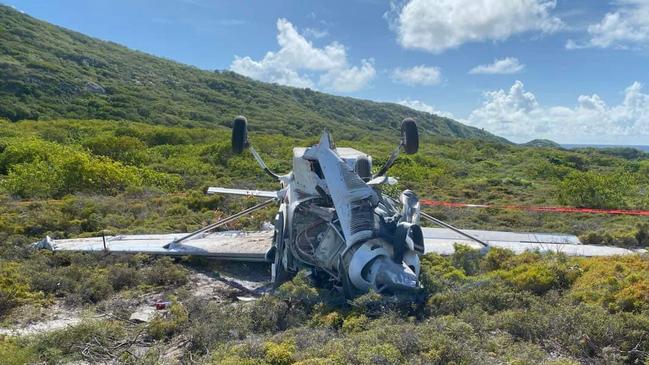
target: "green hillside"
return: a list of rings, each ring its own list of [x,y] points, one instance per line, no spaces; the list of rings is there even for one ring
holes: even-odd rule
[[[193,231],[255,204],[256,199],[204,194],[208,186],[275,189],[278,183],[261,172],[249,150],[238,156],[231,152],[229,122],[236,113],[251,118],[251,139],[272,170],[283,173],[291,169],[292,147],[316,144],[320,127],[333,127],[337,146],[351,146],[371,154],[376,168],[384,163],[395,146],[399,121],[406,116],[416,116],[426,133],[417,154],[400,156],[390,172],[399,182],[383,188],[391,195],[410,188],[423,198],[477,204],[555,206],[649,210],[649,155],[630,148],[561,150],[545,140],[518,145],[456,122],[389,103],[376,103],[258,82],[230,73],[209,73],[55,27],[0,5],[0,364],[206,364],[304,365],[509,364],[516,365],[649,364],[649,260],[647,255],[592,258],[493,249],[486,253],[457,245],[454,255],[423,254],[420,277],[423,289],[416,298],[377,295],[374,291],[347,302],[337,289],[313,286],[306,270],[271,293],[260,287],[270,276],[270,265],[197,259],[30,250],[30,244],[48,235],[55,239],[116,234]],[[596,214],[569,214],[489,208],[469,209],[423,206],[424,211],[461,228],[577,234],[585,243],[649,249],[649,223],[646,217]],[[268,207],[229,224],[225,229],[255,230],[276,215],[276,207]],[[169,302],[167,309],[152,311],[157,302]]]
[[[479,129],[465,126],[452,120],[413,110],[397,104],[374,102],[330,95],[307,89],[301,89],[258,82],[231,72],[210,72],[131,50],[122,46],[92,38],[37,20],[5,6],[0,6],[0,115],[13,121],[25,119],[54,119],[58,118],[130,120],[169,125],[228,125],[235,115],[244,114],[254,121],[252,129],[301,137],[316,134],[325,126],[333,129],[335,134],[354,137],[366,131],[391,135],[405,116],[415,117],[426,132],[440,136],[494,139],[504,140]]]

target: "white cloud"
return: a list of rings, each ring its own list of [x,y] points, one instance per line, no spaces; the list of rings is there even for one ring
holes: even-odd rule
[[[607,13],[599,23],[592,24],[586,29],[590,38],[586,42],[580,43],[570,40],[566,43],[566,49],[575,49],[592,47],[603,48],[647,48],[649,45],[649,1],[643,0],[621,0],[617,2],[618,7],[616,11]]]
[[[489,64],[478,65],[469,71],[470,74],[512,74],[520,72],[524,69],[525,65],[521,64],[517,58],[508,57],[501,59],[496,59],[493,63]]]
[[[320,77],[320,85],[324,86],[325,88],[342,92],[353,92],[361,89],[366,85],[374,78],[376,73],[373,64],[373,60],[367,60],[363,59],[360,67],[356,66],[349,68],[337,68],[331,70]]]
[[[392,5],[392,10],[386,14],[392,28],[397,32],[398,42],[402,47],[410,49],[421,49],[435,53],[459,46],[464,43],[490,40],[499,41],[504,40],[513,35],[530,31],[553,32],[561,28],[563,24],[559,18],[550,14],[557,4],[555,0],[410,0],[400,5]]]
[[[441,79],[441,73],[438,67],[420,65],[406,69],[396,68],[392,74],[392,79],[397,82],[404,83],[410,85],[434,85],[440,83]]]
[[[304,31],[305,36],[311,38],[318,39],[326,37],[330,34],[327,32],[329,31],[316,28],[306,28]]]
[[[398,104],[420,111],[445,117],[450,118],[454,118],[453,114],[448,112],[439,111],[433,106],[421,101],[417,100],[406,99],[398,101]]]
[[[261,60],[256,61],[249,57],[242,57],[236,56],[230,67],[232,71],[258,80],[299,87],[307,87],[314,88],[316,84],[313,80],[314,74],[319,74],[321,86],[335,91],[348,92],[356,91],[364,87],[373,79],[375,72],[372,61],[363,60],[360,66],[349,66],[345,47],[339,43],[333,42],[322,48],[318,48],[302,36],[290,22],[281,18],[277,22],[278,33],[277,38],[280,49],[276,52],[269,51]]]
[[[258,80],[297,87],[307,88],[315,88],[312,80],[307,76],[301,75],[295,70],[283,65],[275,65],[265,59],[261,61],[255,61],[248,57],[241,58],[235,55],[235,59],[229,68],[235,72],[249,77]]]
[[[641,143],[649,138],[649,94],[643,93],[641,83],[635,82],[624,90],[624,101],[617,105],[609,106],[596,94],[578,96],[575,106],[544,106],[539,104],[534,94],[525,90],[523,83],[517,80],[508,91],[502,90],[485,92],[483,105],[473,111],[464,122],[510,139],[514,141],[521,142],[536,138],[546,138],[565,143]]]

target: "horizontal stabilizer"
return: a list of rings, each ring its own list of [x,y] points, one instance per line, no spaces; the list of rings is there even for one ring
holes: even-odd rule
[[[277,198],[279,191],[248,190],[242,189],[236,189],[216,187],[209,187],[206,194],[220,194],[237,195],[258,197],[273,198]]]

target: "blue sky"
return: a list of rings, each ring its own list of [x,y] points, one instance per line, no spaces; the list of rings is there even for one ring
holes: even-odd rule
[[[649,144],[649,0],[582,1],[522,0],[416,0],[382,1],[374,0],[320,1],[98,0],[0,0],[32,16],[83,33],[204,69],[230,69],[257,79],[380,101],[400,102],[419,109],[449,116],[519,142],[535,138],[548,138],[564,143]]]

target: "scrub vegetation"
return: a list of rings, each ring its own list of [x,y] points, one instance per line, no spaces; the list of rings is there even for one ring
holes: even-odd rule
[[[421,297],[401,300],[370,293],[347,304],[337,293],[314,288],[305,272],[276,292],[250,302],[238,302],[234,296],[215,300],[193,296],[188,288],[193,270],[211,270],[200,260],[42,252],[31,251],[27,245],[47,235],[59,238],[118,233],[189,231],[256,202],[203,194],[208,185],[273,189],[275,183],[260,173],[249,153],[238,156],[230,152],[230,131],[226,128],[185,128],[116,121],[42,121],[0,122],[0,318],[4,325],[24,321],[31,311],[42,311],[57,305],[107,313],[107,317],[85,321],[62,330],[0,340],[0,352],[10,365],[28,362],[105,361],[138,364],[185,361],[220,364],[406,364],[503,364],[644,363],[649,352],[649,262],[645,256],[606,258],[569,258],[558,255],[514,254],[504,250],[492,250],[485,256],[460,245],[452,258],[428,254],[423,259],[421,279],[426,292]],[[401,180],[394,191],[410,187],[424,198],[498,204],[571,205],[602,208],[648,208],[649,159],[646,154],[629,155],[624,151],[566,150],[424,136],[419,154],[401,157],[391,172]],[[424,207],[427,211],[461,227],[575,233],[588,243],[636,247],[649,246],[649,223],[642,217],[526,212],[491,209],[473,210]],[[250,136],[273,170],[286,172],[290,167],[291,146],[317,143],[317,137],[301,138],[255,133]],[[132,324],[124,303],[151,292],[163,292],[172,304],[167,311],[145,324]],[[374,138],[335,141],[373,154],[376,166],[384,162],[398,137],[377,142]],[[273,207],[227,227],[253,229],[274,216]],[[169,348],[179,348],[180,354],[169,358]],[[134,352],[136,344],[146,350]]]
[[[249,292],[220,286],[218,292],[200,293],[198,273],[225,274],[224,265],[198,259],[32,251],[29,244],[45,237],[66,238],[106,234],[190,231],[256,203],[252,200],[204,195],[207,186],[272,189],[277,185],[260,172],[250,153],[231,154],[229,123],[237,113],[249,116],[252,141],[274,171],[289,171],[292,147],[314,145],[323,126],[331,128],[338,146],[351,146],[373,155],[375,166],[381,166],[398,141],[398,124],[403,117],[416,117],[423,133],[419,154],[400,157],[391,172],[400,183],[387,189],[394,194],[409,187],[426,199],[502,205],[566,205],[592,208],[649,209],[649,155],[632,149],[567,151],[545,140],[519,147],[476,128],[393,104],[364,101],[257,82],[231,73],[202,71],[58,28],[0,5],[0,118],[0,176],[0,364],[63,364],[77,362],[139,364],[177,363],[225,364],[649,364],[649,261],[646,255],[603,258],[571,258],[560,255],[522,254],[496,249],[484,254],[459,245],[451,258],[430,254],[423,257],[421,280],[425,291],[414,298],[396,298],[370,293],[347,303],[337,292],[314,287],[305,272],[273,292],[248,301]],[[646,217],[545,213],[494,209],[423,208],[430,213],[462,228],[574,233],[586,243],[636,247],[649,247],[649,223]],[[66,327],[18,334],[2,330],[41,321],[62,308],[83,318]],[[145,324],[128,320],[134,309],[162,298],[169,304]],[[255,229],[275,216],[272,207],[228,225],[227,229]],[[239,270],[261,270],[241,265]]]
[[[0,5],[0,116],[13,121],[28,119],[49,120],[62,118],[127,120],[179,126],[227,125],[236,115],[243,114],[258,121],[251,129],[270,133],[301,137],[316,134],[327,126],[338,136],[359,136],[370,130],[376,135],[386,136],[399,128],[400,121],[406,113],[418,118],[420,124],[428,133],[452,137],[504,140],[480,129],[466,126],[451,119],[414,111],[399,104],[374,102],[330,95],[308,89],[301,89],[259,82],[227,71],[206,71],[128,49],[114,43],[102,41],[37,20],[6,6]]]

